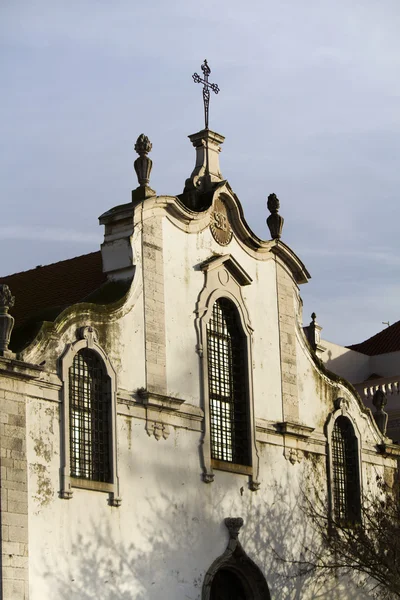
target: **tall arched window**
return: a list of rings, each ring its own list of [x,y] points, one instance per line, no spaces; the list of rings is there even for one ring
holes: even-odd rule
[[[237,310],[233,302],[225,298],[220,298],[213,303],[212,313],[207,325],[208,384],[209,390],[211,450],[211,458],[220,461],[225,461],[241,465],[251,465],[247,372],[248,366],[246,340],[240,322]]]
[[[61,377],[63,382],[62,395],[61,459],[60,480],[60,497],[66,499],[72,498],[74,488],[79,488],[108,493],[108,501],[111,506],[118,506],[122,503],[119,494],[119,482],[117,468],[117,420],[116,373],[106,353],[98,343],[97,331],[91,326],[84,326],[77,330],[78,340],[68,345],[60,361]]]
[[[109,483],[111,479],[111,382],[102,359],[96,352],[87,348],[78,351],[69,370],[70,434],[70,476],[101,482]]]
[[[334,423],[331,440],[332,481],[333,513],[336,520],[342,523],[352,523],[360,521],[361,517],[360,487],[359,464],[359,457],[358,440],[355,434],[354,428],[349,418],[342,415],[337,417]]]

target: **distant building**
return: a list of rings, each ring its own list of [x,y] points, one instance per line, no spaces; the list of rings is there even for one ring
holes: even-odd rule
[[[313,577],[292,577],[295,568],[277,557],[300,557],[302,548],[311,542],[312,528],[301,507],[304,497],[326,496],[326,510],[347,521],[359,521],[362,498],[374,489],[377,474],[393,480],[399,450],[385,434],[385,424],[366,409],[350,383],[326,370],[320,355],[332,372],[343,354],[331,347],[323,351],[315,318],[307,337],[302,326],[302,303],[298,288],[310,279],[305,265],[280,238],[283,222],[275,194],[268,198],[270,238],[263,242],[248,228],[240,201],[220,172],[219,154],[224,137],[207,129],[189,137],[196,149],[196,165],[180,196],[158,196],[150,187],[150,141],[142,134],[136,143],[139,186],[132,193],[132,201],[112,208],[99,218],[106,231],[101,251],[2,278],[0,292],[0,399],[2,600],[104,599],[127,600],[255,600],[317,597]],[[325,583],[323,598],[368,598],[355,582],[333,578]],[[361,353],[348,350],[354,372],[387,374],[376,366],[365,367]]]
[[[388,416],[387,429],[387,436],[400,443],[400,320],[363,342],[345,347],[323,340],[325,351],[320,355],[327,368],[351,382],[362,398],[366,406],[374,410],[373,399],[377,392],[383,392],[384,396],[383,401]]]

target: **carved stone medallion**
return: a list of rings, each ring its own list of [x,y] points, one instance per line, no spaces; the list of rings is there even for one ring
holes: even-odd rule
[[[211,221],[210,226],[211,232],[213,236],[217,243],[223,246],[227,245],[231,241],[233,233],[229,221],[226,207],[222,200],[219,197],[214,204],[214,209],[211,216]]]

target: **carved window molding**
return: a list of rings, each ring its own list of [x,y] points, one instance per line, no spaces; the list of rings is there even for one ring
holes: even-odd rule
[[[238,589],[236,589],[236,595],[231,597],[245,598],[243,600],[270,600],[271,597],[267,583],[263,574],[257,565],[250,559],[241,545],[238,538],[240,529],[243,525],[243,519],[239,517],[224,519],[224,521],[229,533],[229,540],[228,545],[224,553],[214,561],[205,576],[202,591],[202,600],[214,600],[219,597],[219,584],[218,579],[220,575],[226,575],[229,581],[229,574],[238,584]],[[222,587],[223,593],[228,591]]]
[[[205,276],[204,287],[200,293],[196,309],[197,350],[201,360],[201,373],[204,419],[204,429],[202,441],[202,457],[203,481],[210,484],[214,479],[214,470],[224,470],[248,475],[250,479],[249,484],[250,489],[254,491],[259,488],[258,477],[259,462],[255,438],[255,425],[253,403],[252,359],[252,328],[249,315],[242,293],[242,287],[251,284],[252,279],[230,254],[212,258],[199,265]],[[211,444],[211,422],[209,365],[207,328],[213,315],[213,309],[216,302],[221,299],[225,299],[231,302],[235,309],[242,336],[244,351],[244,369],[245,391],[247,402],[247,412],[249,448],[249,464],[238,464],[224,460],[217,460],[212,457]]]
[[[121,502],[119,495],[119,482],[117,468],[117,437],[116,414],[116,374],[107,355],[98,343],[96,330],[91,327],[82,327],[77,331],[78,340],[67,347],[60,361],[62,382],[63,380],[61,411],[61,456],[62,462],[60,472],[60,498],[69,499],[73,497],[73,488],[80,488],[108,493],[110,506],[119,506]],[[109,455],[109,471],[106,477],[99,477],[108,481],[99,481],[86,477],[79,477],[78,471],[73,464],[73,454],[71,450],[71,444],[73,440],[73,431],[71,427],[71,399],[73,380],[72,374],[75,367],[77,354],[86,349],[94,353],[98,358],[98,362],[102,365],[106,381],[102,384],[107,386],[107,400],[109,404],[107,420],[108,430],[107,451]],[[71,474],[75,470],[75,477]]]
[[[361,434],[356,420],[351,411],[349,401],[343,398],[338,398],[335,402],[335,410],[330,416],[326,425],[326,431],[328,443],[328,485],[330,513],[333,520],[350,526],[361,521],[362,470],[362,458],[361,449],[362,443]]]

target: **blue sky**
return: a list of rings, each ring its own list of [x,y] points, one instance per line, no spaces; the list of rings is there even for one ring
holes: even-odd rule
[[[0,274],[4,275],[97,250],[103,235],[96,218],[111,206],[128,201],[136,180],[132,166],[135,140],[142,131],[152,139],[154,164],[151,185],[160,194],[179,194],[194,165],[194,151],[186,136],[202,128],[201,88],[190,79],[206,56],[212,69],[210,80],[218,83],[222,93],[211,98],[210,127],[226,137],[221,156],[222,172],[242,202],[248,222],[258,236],[268,239],[266,197],[273,191],[279,196],[285,223],[282,239],[302,258],[311,273],[311,282],[301,288],[305,323],[314,310],[328,340],[348,344],[361,341],[383,328],[382,322],[399,320],[400,280],[399,226],[400,154],[400,5],[398,1],[286,0],[195,2],[189,0],[165,1],[105,0],[34,1],[4,0],[0,6],[0,56],[2,132],[0,150],[0,188],[3,208],[0,229]]]

